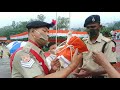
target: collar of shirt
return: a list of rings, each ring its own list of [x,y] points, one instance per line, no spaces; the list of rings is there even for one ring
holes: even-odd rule
[[[28,42],[30,42],[35,45],[41,49],[42,49],[42,47],[38,45],[38,44],[31,40],[28,40]]]
[[[31,49],[35,50],[38,54],[42,52],[41,48],[38,47],[33,41],[29,40],[27,43],[27,46],[30,47],[31,47]]]
[[[97,39],[96,38],[95,42],[91,42],[90,37],[88,37],[87,43],[91,44],[99,42],[100,43],[103,37],[103,36],[100,32],[99,35]]]

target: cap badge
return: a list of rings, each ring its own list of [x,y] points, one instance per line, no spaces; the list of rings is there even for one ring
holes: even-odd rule
[[[95,20],[94,16],[92,19],[92,22],[96,21]]]

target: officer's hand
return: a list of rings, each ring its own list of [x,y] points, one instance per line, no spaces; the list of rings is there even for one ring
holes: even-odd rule
[[[71,65],[72,64],[76,65],[76,67],[81,64],[82,64],[83,60],[82,59],[82,53],[79,53],[77,48],[76,50],[71,61]]]
[[[91,77],[92,73],[90,70],[83,68],[79,68],[79,72],[77,72],[75,73],[74,71],[73,75],[75,75],[77,79],[78,78]]]
[[[92,57],[97,64],[102,65],[105,63],[109,63],[107,59],[103,53],[101,52],[93,52]]]
[[[51,69],[54,71],[59,70],[61,65],[59,61],[60,60],[56,58],[56,60],[55,58],[52,62],[51,60]]]

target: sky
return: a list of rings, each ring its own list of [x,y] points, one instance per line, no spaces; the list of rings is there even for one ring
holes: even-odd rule
[[[37,15],[44,14],[42,15],[46,16],[45,22],[49,22],[48,23],[52,21],[52,19],[56,19],[56,15],[57,17],[59,16],[69,18],[70,15],[70,28],[76,28],[80,27],[82,28],[84,24],[85,19],[89,16],[94,14],[95,16],[95,14],[100,15],[101,19],[101,24],[105,25],[107,23],[111,23],[115,21],[120,21],[120,12],[56,12],[58,13],[54,12],[0,12],[0,28],[1,28],[5,26],[11,25],[12,23],[12,21],[18,22],[21,21],[29,21],[31,19],[36,19],[37,17]]]

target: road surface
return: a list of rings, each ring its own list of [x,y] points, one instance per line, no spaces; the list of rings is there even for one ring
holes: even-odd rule
[[[11,78],[10,65],[10,61],[8,56],[7,55],[7,49],[6,48],[2,48],[4,49],[3,58],[1,59],[0,57],[0,78]]]
[[[0,78],[11,78],[10,68],[9,63],[9,58],[2,58],[4,59],[0,59]]]

